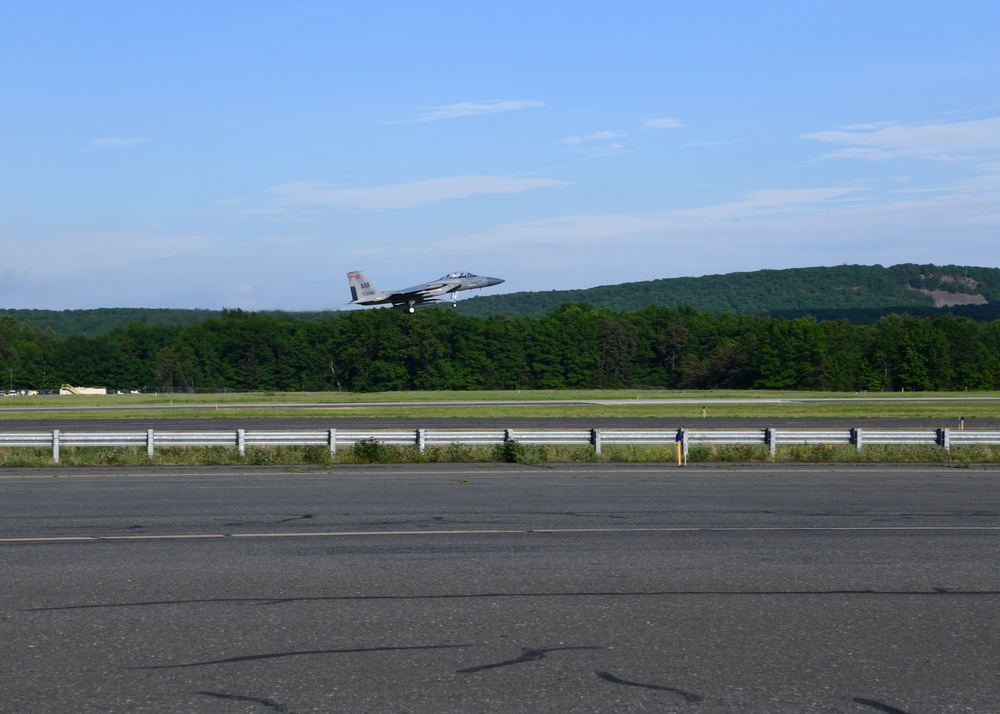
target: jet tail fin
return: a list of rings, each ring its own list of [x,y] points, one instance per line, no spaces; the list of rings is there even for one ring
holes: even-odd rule
[[[364,299],[374,297],[380,295],[379,291],[367,279],[362,272],[358,271],[348,272],[348,278],[351,295],[351,302],[364,302]]]

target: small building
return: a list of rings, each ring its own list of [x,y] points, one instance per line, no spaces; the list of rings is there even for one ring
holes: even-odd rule
[[[107,387],[76,387],[66,384],[61,386],[59,393],[61,395],[68,395],[72,394],[79,395],[107,395]]]

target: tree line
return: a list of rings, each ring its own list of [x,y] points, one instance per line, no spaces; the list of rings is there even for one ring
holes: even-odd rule
[[[96,337],[59,337],[52,331],[0,315],[0,378],[8,377],[12,389],[53,388],[65,383],[125,390],[152,388],[219,391],[301,391],[492,390],[643,387],[873,391],[983,390],[1000,388],[1000,320],[988,323],[951,315],[924,318],[891,314],[870,325],[853,325],[845,320],[820,321],[807,317],[793,319],[698,312],[690,307],[648,307],[637,312],[619,313],[582,304],[566,304],[544,317],[473,317],[442,309],[425,309],[412,316],[388,309],[346,312],[318,321],[233,310],[194,325],[155,326],[137,322]]]
[[[908,312],[913,308],[934,310],[933,291],[940,291],[953,297],[979,296],[992,307],[1000,301],[1000,269],[974,266],[900,264],[888,267],[855,265],[762,270],[695,277],[681,277],[603,286],[584,289],[486,294],[462,302],[460,310],[463,314],[479,316],[501,313],[510,316],[547,315],[564,303],[584,303],[621,312],[636,312],[650,305],[690,305],[699,310],[719,315],[728,312],[738,315],[756,315],[768,310],[772,314],[795,310],[839,312],[838,318],[854,311]],[[970,305],[968,316],[984,319],[983,305]],[[987,319],[997,318],[995,310]]]

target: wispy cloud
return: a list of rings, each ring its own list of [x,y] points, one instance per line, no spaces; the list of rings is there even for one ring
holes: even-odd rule
[[[913,157],[931,159],[964,159],[984,151],[1000,149],[1000,117],[961,122],[942,122],[911,125],[899,123],[855,126],[843,129],[805,134],[802,138],[848,145],[828,155],[833,157],[878,160],[900,157]]]
[[[569,182],[539,177],[466,175],[425,180],[377,187],[357,188],[333,188],[329,184],[320,182],[291,182],[272,187],[269,191],[278,196],[279,205],[300,207],[321,206],[337,206],[377,210],[413,208],[440,201],[465,198],[481,194],[501,194],[518,193],[534,189],[570,185]]]
[[[571,136],[564,139],[559,143],[570,145],[576,145],[588,142],[612,141],[627,138],[626,134],[620,132],[610,131],[602,131],[582,136]]]
[[[576,245],[611,244],[628,235],[658,233],[677,235],[698,228],[742,223],[742,219],[760,218],[809,213],[842,201],[862,190],[857,187],[827,187],[810,189],[765,189],[752,192],[740,200],[729,203],[675,211],[597,215],[573,215],[504,225],[485,235],[457,237],[438,242],[437,248],[455,249],[472,245],[482,250],[497,245],[541,245],[545,244]]]
[[[58,236],[36,237],[30,241],[21,241],[13,244],[5,251],[8,258],[13,264],[37,262],[37,255],[60,255],[60,260],[46,267],[49,272],[62,274],[67,272],[105,268],[109,266],[123,266],[174,257],[196,255],[211,247],[214,241],[210,236],[202,234],[157,234],[135,231],[97,231],[84,233],[70,233]]]
[[[606,130],[584,135],[567,137],[559,142],[575,151],[584,151],[588,154],[588,158],[616,155],[626,152],[627,148],[621,140],[627,138],[627,134],[615,131]]]
[[[645,128],[658,129],[670,129],[679,128],[683,126],[682,122],[678,119],[674,118],[646,118],[642,121]]]
[[[416,123],[436,121],[498,113],[544,106],[544,102],[528,100],[490,100],[479,102],[464,102],[447,105],[425,108],[413,118],[405,120],[388,121],[387,124]]]
[[[0,296],[16,295],[22,288],[25,282],[24,277],[24,273],[22,269],[16,269],[6,265],[0,265]]]
[[[1000,221],[1000,206],[995,195],[956,195],[941,197],[911,197],[888,203],[872,200],[853,200],[849,194],[828,201],[768,212],[765,206],[705,206],[698,215],[684,212],[640,214],[578,215],[500,226],[484,235],[465,235],[461,240],[451,239],[434,254],[462,254],[469,265],[487,261],[493,273],[516,280],[530,290],[542,284],[549,289],[574,288],[633,280],[812,265],[836,265],[842,262],[889,265],[906,262],[983,265],[983,256],[992,256]],[[552,272],[551,265],[560,265],[560,271]]]
[[[255,295],[255,285],[248,283],[230,289],[227,294],[223,302],[224,307],[229,308],[237,308],[247,310],[254,310],[260,307],[259,303]]]
[[[141,144],[152,141],[152,139],[147,137],[104,137],[90,140],[87,145],[94,148],[109,149],[130,149]]]

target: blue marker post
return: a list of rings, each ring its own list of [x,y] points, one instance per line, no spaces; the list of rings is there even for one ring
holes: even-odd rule
[[[960,419],[960,430],[964,430],[964,416],[961,416]]]
[[[684,437],[684,428],[682,427],[677,430],[675,438],[677,457],[677,463],[679,467],[683,465],[682,460],[682,456]]]

